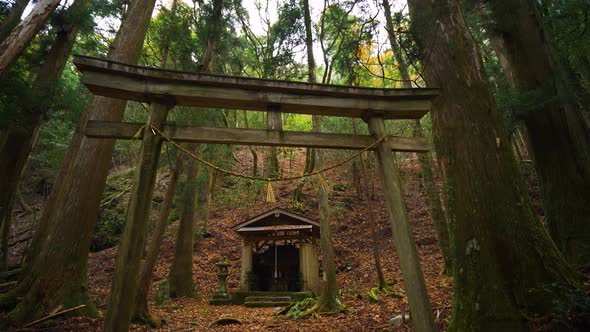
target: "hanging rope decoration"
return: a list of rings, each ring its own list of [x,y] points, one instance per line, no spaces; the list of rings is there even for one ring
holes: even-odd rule
[[[223,169],[203,159],[173,140],[157,128],[150,124],[148,124],[141,126],[131,140],[136,140],[140,138],[144,128],[149,128],[154,135],[158,135],[187,155],[217,172],[236,177],[257,181],[264,181],[267,183],[266,194],[266,202],[276,202],[276,200],[271,183],[274,182],[282,182],[296,180],[308,177],[317,176],[320,185],[324,191],[329,192],[329,186],[322,174],[330,170],[340,167],[361,155],[363,153],[373,148],[383,141],[387,137],[392,135],[386,135],[380,138],[354,155],[326,168],[298,176],[275,178],[265,178],[246,175]]]
[[[276,202],[276,200],[271,183],[271,178],[267,179],[267,184],[266,193],[267,191],[266,198],[266,202]]]

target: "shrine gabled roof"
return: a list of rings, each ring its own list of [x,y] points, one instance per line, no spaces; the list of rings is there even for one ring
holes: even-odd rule
[[[233,226],[231,229],[237,232],[252,231],[256,230],[258,231],[284,229],[296,229],[303,228],[299,226],[312,226],[307,228],[319,227],[319,223],[302,215],[298,214],[276,207],[239,223]]]

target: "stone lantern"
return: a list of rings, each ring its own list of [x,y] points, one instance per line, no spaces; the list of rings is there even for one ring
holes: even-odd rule
[[[230,304],[231,302],[227,288],[226,282],[229,275],[229,271],[228,270],[231,265],[227,259],[227,257],[223,257],[221,261],[215,264],[218,268],[217,277],[218,275],[218,283],[217,288],[213,297],[210,301],[210,304],[215,305],[221,305]]]

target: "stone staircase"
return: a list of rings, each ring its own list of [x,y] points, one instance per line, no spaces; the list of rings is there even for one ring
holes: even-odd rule
[[[289,305],[293,301],[291,296],[277,296],[269,294],[270,295],[254,296],[249,296],[245,298],[244,305],[247,307],[283,307]]]

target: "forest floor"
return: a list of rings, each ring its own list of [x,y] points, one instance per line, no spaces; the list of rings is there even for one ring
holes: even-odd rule
[[[359,200],[350,173],[350,167],[329,172],[326,177],[334,189],[331,194],[333,238],[336,252],[337,278],[347,312],[296,320],[275,315],[276,308],[249,308],[242,306],[213,306],[208,304],[216,287],[217,280],[215,263],[226,255],[232,264],[228,281],[229,291],[238,291],[239,285],[241,242],[238,235],[231,230],[231,226],[275,206],[290,209],[290,201],[296,182],[282,183],[274,185],[277,203],[263,203],[264,192],[260,192],[258,198],[242,197],[243,206],[212,206],[210,225],[211,236],[195,244],[193,261],[194,271],[194,281],[199,294],[196,299],[188,298],[174,299],[168,304],[159,306],[150,301],[150,309],[166,323],[158,330],[165,331],[378,331],[389,330],[402,331],[411,330],[410,324],[392,327],[390,320],[397,315],[410,313],[404,289],[398,258],[385,212],[379,180],[375,171],[372,175],[375,185],[369,191],[375,198],[367,203]],[[450,316],[452,297],[452,279],[443,274],[443,260],[437,242],[436,235],[429,213],[426,196],[422,187],[417,163],[411,160],[402,164],[401,173],[406,202],[434,314],[439,330],[444,330]],[[89,263],[88,282],[92,298],[100,310],[106,312],[114,266],[117,246],[90,254]],[[371,225],[367,219],[367,209],[376,211],[377,233],[384,272],[387,280],[394,281],[393,289],[400,297],[382,295],[379,302],[371,303],[366,293],[377,284],[371,237]],[[178,220],[168,227],[153,279],[156,286],[167,277],[174,253],[174,244],[178,225]],[[100,331],[103,320],[83,317],[52,321],[41,330],[80,331]],[[307,184],[304,188],[303,215],[318,220],[316,195],[312,184]],[[242,324],[216,327],[210,325],[215,321],[226,316],[239,320]],[[157,181],[155,200],[163,195],[168,175],[164,171]],[[294,174],[301,172],[304,156],[300,155],[288,170]],[[246,174],[248,163],[245,151],[239,151],[236,156],[243,161],[241,168]],[[132,325],[131,330],[138,331],[149,330],[146,326]],[[217,195],[232,189],[220,184]],[[158,286],[152,288],[150,300]]]

